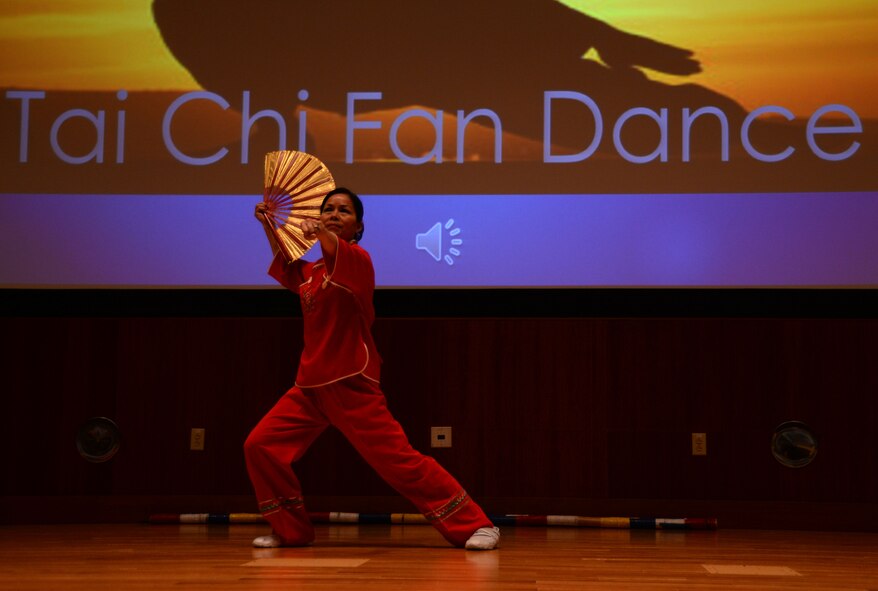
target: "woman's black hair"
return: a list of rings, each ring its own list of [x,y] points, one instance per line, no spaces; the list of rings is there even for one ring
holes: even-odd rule
[[[349,189],[342,187],[337,187],[326,194],[321,204],[320,211],[322,212],[328,199],[334,195],[339,194],[347,195],[350,199],[355,210],[357,221],[361,223],[362,229],[356,234],[354,238],[356,241],[360,241],[364,232],[364,226],[362,222],[364,214],[364,207],[362,202],[358,195]]]

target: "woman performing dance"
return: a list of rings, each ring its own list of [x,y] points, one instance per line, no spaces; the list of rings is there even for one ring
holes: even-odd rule
[[[310,544],[316,536],[303,502],[301,486],[290,465],[302,457],[312,442],[330,425],[336,426],[386,482],[406,497],[452,545],[472,550],[491,550],[499,545],[499,531],[461,485],[432,458],[414,451],[399,423],[391,416],[379,385],[380,361],[370,330],[375,316],[373,305],[374,271],[369,254],[357,244],[363,233],[363,204],[357,195],[346,188],[336,188],[324,198],[319,219],[306,219],[300,224],[306,238],[319,241],[323,257],[314,263],[300,260],[287,264],[268,226],[265,202],[256,205],[255,217],[262,222],[275,257],[268,272],[282,285],[300,296],[304,323],[304,343],[294,387],[287,391],[251,432],[244,445],[247,467],[259,504],[260,511],[273,528],[272,534],[255,538],[255,547],[297,546]]]

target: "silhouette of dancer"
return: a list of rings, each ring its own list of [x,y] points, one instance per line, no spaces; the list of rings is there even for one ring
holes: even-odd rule
[[[541,141],[543,132],[543,93],[548,90],[571,90],[587,94],[600,106],[603,117],[612,118],[633,107],[695,108],[708,104],[720,107],[731,116],[744,114],[733,100],[694,84],[670,85],[649,80],[640,68],[683,76],[699,72],[701,67],[690,51],[618,29],[553,0],[510,2],[503,0],[392,1],[328,0],[305,2],[297,0],[153,0],[154,18],[169,49],[203,87],[236,102],[246,89],[263,104],[276,108],[295,108],[299,89],[309,90],[308,107],[344,114],[348,92],[382,92],[382,100],[374,102],[374,110],[418,106],[449,111],[488,108],[500,115],[504,129]],[[586,127],[560,125],[553,133],[553,144],[580,146],[591,131]],[[591,49],[596,50],[603,64],[582,56]]]

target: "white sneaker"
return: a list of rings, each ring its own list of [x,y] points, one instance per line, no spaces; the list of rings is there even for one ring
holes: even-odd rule
[[[474,532],[465,544],[465,548],[469,550],[491,550],[499,547],[500,533],[499,527],[483,527]]]
[[[282,546],[282,541],[280,537],[276,535],[272,534],[273,535],[260,536],[254,539],[252,543],[253,546],[259,548],[274,548]]]

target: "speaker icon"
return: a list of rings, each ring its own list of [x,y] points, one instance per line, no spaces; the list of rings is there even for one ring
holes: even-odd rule
[[[450,219],[444,224],[437,222],[427,231],[416,235],[416,249],[425,251],[432,256],[435,261],[439,262],[444,260],[449,266],[454,264],[454,257],[460,256],[461,252],[457,247],[463,244],[463,240],[457,237],[461,231],[459,228],[454,227],[454,220]],[[443,242],[446,242],[448,246],[447,250],[443,255]],[[443,233],[448,235],[445,241],[443,239]]]

